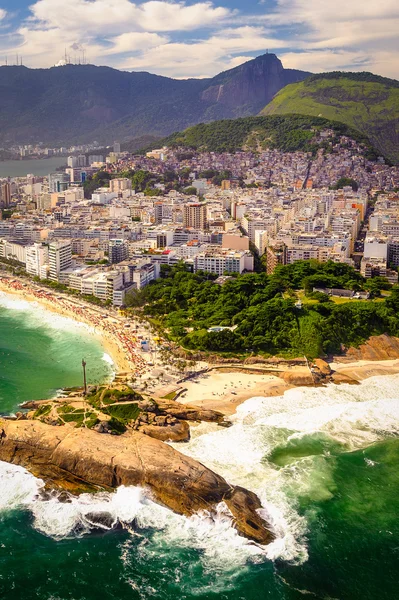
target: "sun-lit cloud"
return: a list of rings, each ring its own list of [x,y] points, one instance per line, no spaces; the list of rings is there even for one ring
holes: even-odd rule
[[[47,67],[58,62],[66,52],[73,58],[85,51],[87,59],[94,64],[104,64],[128,70],[143,70],[174,77],[209,77],[221,71],[238,65],[267,50],[277,53],[287,67],[313,71],[344,70],[371,70],[392,77],[399,78],[399,2],[395,0],[268,0],[243,0],[238,8],[229,8],[227,0],[151,0],[147,1],[115,0],[36,0],[29,7],[29,14],[18,20],[11,20],[4,9],[0,9],[0,23],[7,23],[6,33],[0,36],[0,53],[22,54],[28,66]]]
[[[169,31],[188,31],[214,25],[218,20],[222,20],[233,14],[229,9],[219,6],[214,6],[210,1],[200,2],[189,5],[183,2],[168,2],[157,0],[136,4],[128,0],[68,0],[40,0],[31,6],[32,16],[32,22],[50,27],[61,27],[65,30],[92,32],[97,35],[101,33],[107,33],[111,30],[115,32],[144,31],[158,32]]]

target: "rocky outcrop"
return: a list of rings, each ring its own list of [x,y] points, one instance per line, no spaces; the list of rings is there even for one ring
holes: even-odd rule
[[[331,375],[331,368],[329,364],[325,361],[321,359],[315,359],[313,365],[313,369],[319,373],[322,377],[327,377]]]
[[[230,70],[222,73],[217,76],[210,82],[210,86],[202,92],[201,99],[213,105],[220,106],[235,110],[236,116],[254,114],[259,111],[272,99],[275,94],[287,84],[300,81],[306,78],[310,73],[292,70],[284,68],[280,60],[273,54],[265,54]],[[237,111],[237,107],[244,107],[242,112]]]
[[[168,421],[169,417],[160,417],[156,417],[153,422],[146,423],[142,421],[138,422],[134,427],[134,430],[138,431],[143,434],[147,435],[158,440],[164,441],[181,442],[186,442],[190,440],[190,428],[188,422],[175,419]]]
[[[312,374],[309,370],[303,371],[289,371],[282,373],[281,378],[288,384],[294,386],[312,386],[316,383]]]
[[[55,427],[36,421],[10,421],[0,420],[0,460],[25,467],[38,476],[47,477],[49,470],[59,472],[66,481],[76,478],[91,485],[109,488],[125,485],[144,486],[151,490],[155,499],[179,514],[190,515],[198,511],[205,510],[212,512],[218,503],[225,502],[231,511],[238,533],[261,544],[268,544],[274,537],[267,524],[258,513],[261,505],[256,495],[244,489],[229,485],[224,479],[193,459],[185,456],[160,441],[135,431],[130,431],[120,436],[110,436],[105,445],[103,436],[89,429],[76,429],[69,426]]]
[[[341,372],[334,372],[331,377],[331,380],[333,383],[338,385],[344,383],[354,385],[359,385],[359,381],[351,376]]]
[[[168,415],[180,420],[193,421],[199,421],[221,423],[225,422],[225,417],[221,412],[202,408],[192,405],[185,405],[181,403],[158,398],[156,401],[156,407],[153,408],[154,412],[161,415]],[[145,407],[145,410],[151,411],[151,406],[147,403],[143,404],[139,403],[140,408]]]
[[[350,348],[346,351],[344,356],[334,357],[334,361],[344,363],[355,362],[361,360],[371,361],[384,360],[393,360],[399,358],[399,338],[391,337],[384,333],[383,335],[370,337],[368,341],[356,348]]]

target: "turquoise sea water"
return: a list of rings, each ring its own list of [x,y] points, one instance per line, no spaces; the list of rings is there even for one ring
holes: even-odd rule
[[[209,423],[194,428],[191,442],[175,447],[224,475],[230,481],[256,491],[276,532],[276,542],[264,549],[237,536],[222,505],[215,519],[203,514],[187,519],[153,503],[140,488],[120,488],[115,494],[87,494],[63,503],[55,496],[42,495],[42,483],[21,468],[0,463],[0,598],[15,600],[180,599],[273,600],[395,600],[399,570],[399,437],[399,376],[369,379],[358,386],[330,386],[326,388],[290,390],[283,398],[254,398],[241,406],[230,429],[221,429]],[[27,379],[45,366],[33,389],[38,396],[49,395],[51,391],[79,378],[79,368],[74,372],[74,356],[89,350],[87,337],[82,342],[77,332],[67,342],[66,329],[47,324],[37,315],[0,309],[0,328],[1,368],[0,410],[11,411],[30,393]],[[91,341],[93,352],[101,362],[102,351]],[[104,373],[96,372],[96,377],[107,376],[106,362]],[[16,360],[20,376],[13,375]],[[10,338],[16,328],[19,336]],[[55,354],[61,361],[52,363]]]

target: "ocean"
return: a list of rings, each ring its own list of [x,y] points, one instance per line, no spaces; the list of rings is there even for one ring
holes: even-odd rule
[[[229,482],[247,487],[259,495],[265,516],[273,525],[277,539],[265,549],[237,535],[222,504],[216,517],[205,514],[185,518],[153,502],[149,494],[138,488],[120,488],[114,493],[87,494],[61,502],[57,493],[43,494],[43,482],[19,467],[0,463],[0,597],[9,600],[50,600],[147,599],[304,600],[396,600],[399,569],[399,430],[399,375],[372,378],[355,387],[347,385],[292,389],[280,397],[251,399],[239,407],[229,430],[205,423],[193,428],[191,442],[173,446],[223,475]],[[90,372],[94,380],[109,377],[111,367],[98,343],[77,325],[71,335],[68,323],[53,322],[59,318],[14,300],[0,301],[0,412],[14,412],[24,398],[51,396],[56,389],[79,382],[81,352],[98,366]]]

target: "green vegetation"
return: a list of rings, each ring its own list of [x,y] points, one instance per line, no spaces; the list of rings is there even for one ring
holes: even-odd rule
[[[70,405],[66,404],[56,409],[59,416],[60,423],[76,423],[76,428],[85,427],[91,429],[98,423],[97,413],[86,410],[83,408],[75,408]],[[49,406],[50,411],[52,406]]]
[[[112,177],[107,171],[101,170],[89,177],[87,179],[83,184],[85,198],[89,199],[92,194],[96,190],[101,187],[109,187],[109,182]]]
[[[127,429],[125,425],[119,420],[113,417],[108,421],[108,424],[111,431],[118,435],[119,435],[123,434],[126,430]]]
[[[346,73],[336,72],[312,76],[302,82],[289,85],[282,89],[262,111],[262,115],[290,115],[294,113],[311,116],[318,116],[335,121],[339,121],[357,130],[369,138],[372,144],[378,149],[379,153],[394,162],[399,162],[399,82],[374,75],[370,73]]]
[[[46,404],[39,406],[39,408],[35,411],[34,416],[34,418],[39,418],[45,416],[47,416],[51,411],[51,405],[47,404]]]
[[[384,77],[368,72],[348,72],[333,71],[329,72],[312,75],[305,81],[333,80],[338,79],[336,78],[347,79],[353,81],[373,83],[377,83],[391,87],[399,88],[399,81],[392,79]]]
[[[125,425],[137,419],[141,412],[137,404],[135,403],[133,404],[120,404],[112,405],[105,409],[104,410],[105,413],[118,420]]]
[[[342,344],[346,346],[357,345],[374,335],[386,332],[392,335],[399,335],[399,287],[393,288],[390,297],[377,303],[368,301],[352,300],[338,305],[323,294],[319,295],[313,293],[313,287],[349,289],[354,290],[369,289],[372,297],[380,295],[381,290],[390,287],[385,278],[366,280],[350,266],[339,263],[319,263],[315,261],[300,261],[290,265],[278,267],[272,275],[268,276],[264,273],[253,273],[236,276],[221,286],[213,284],[215,276],[202,272],[194,274],[187,272],[182,264],[163,271],[163,278],[145,288],[140,294],[140,302],[146,315],[168,330],[170,337],[187,349],[227,353],[259,352],[270,355],[295,356],[305,355],[311,358],[326,353],[340,353]],[[305,290],[311,301],[302,304],[302,309],[296,306],[297,290]],[[219,326],[231,328],[216,332],[208,332],[209,327]]]
[[[177,396],[177,392],[175,391],[168,393],[167,395],[163,396],[164,399],[171,400],[175,400],[176,396]]]
[[[0,116],[0,140],[3,144],[40,140],[47,145],[58,145],[96,140],[105,145],[114,139],[129,140],[124,148],[133,151],[147,144],[154,138],[164,136],[199,122],[257,114],[270,100],[274,92],[289,83],[303,79],[310,74],[292,70],[284,70],[276,56],[270,53],[259,57],[210,79],[195,79],[177,80],[144,72],[130,72],[91,65],[68,65],[64,68],[34,69],[7,66],[0,68],[1,107]],[[223,98],[218,92],[223,84]]]
[[[352,178],[342,177],[337,182],[333,188],[334,190],[342,189],[345,187],[351,187],[353,191],[357,192],[359,187],[357,182],[353,179]]]
[[[270,148],[289,152],[298,151],[315,152],[321,147],[329,148],[328,142],[318,142],[314,140],[316,132],[331,128],[338,135],[347,136],[364,145],[367,152],[371,153],[375,152],[366,136],[358,131],[344,124],[313,116],[292,115],[282,116],[250,117],[228,120],[223,120],[208,124],[200,124],[179,133],[174,134],[162,140],[162,144],[172,147],[192,148],[199,151],[222,152],[234,152],[242,149],[259,150]]]
[[[90,392],[86,397],[87,401],[94,407],[98,408],[103,405],[107,405],[119,402],[130,402],[143,400],[143,397],[138,393],[128,388],[120,390],[111,388],[99,387]]]

